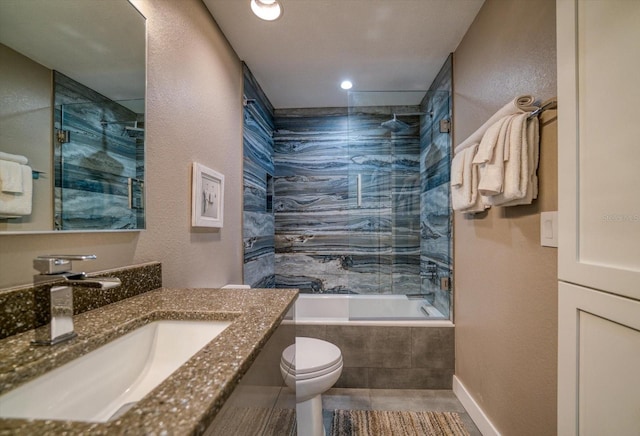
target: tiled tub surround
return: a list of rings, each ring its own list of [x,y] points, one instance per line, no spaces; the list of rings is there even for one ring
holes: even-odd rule
[[[24,435],[41,434],[89,434],[96,435],[129,434],[202,434],[212,421],[243,375],[249,368],[296,298],[297,291],[278,289],[227,290],[205,289],[171,289],[162,288],[74,316],[75,329],[79,336],[69,342],[50,347],[34,347],[29,344],[35,332],[29,331],[0,340],[0,394],[7,391],[131,331],[137,327],[157,319],[201,319],[232,320],[232,324],[143,399],[117,420],[105,423],[11,419],[0,419],[0,434]]]
[[[319,338],[333,343],[341,349],[344,362],[343,372],[335,387],[340,388],[407,389],[451,389],[454,370],[454,325],[440,327],[436,326],[384,326],[348,324],[338,324],[316,325],[296,323],[296,335]]]
[[[451,119],[451,56],[445,63],[418,107],[399,107],[381,106],[355,109],[341,108],[274,109],[245,65],[244,93],[251,102],[244,109],[244,208],[245,283],[258,287],[297,287],[303,292],[324,293],[431,293],[439,310],[449,315],[450,291],[440,289],[440,277],[451,277],[451,215],[449,203],[450,134],[439,131],[440,119]],[[393,112],[432,112],[434,116],[419,117],[401,117],[404,122],[417,126],[409,131],[392,133],[380,126],[381,122],[389,120]],[[362,206],[356,204],[356,178],[359,173],[362,179]],[[437,266],[437,278],[425,273],[432,262]],[[273,202],[269,202],[269,176],[273,176]]]
[[[78,314],[156,289],[162,286],[161,264],[157,262],[143,264],[86,274],[90,277],[118,277],[122,283],[119,287],[106,290],[74,287],[73,291],[74,301],[74,314]],[[50,302],[49,289],[54,285],[62,283],[58,281],[35,285],[28,285],[0,290],[0,339],[42,326],[49,322],[50,310]]]
[[[376,296],[372,297],[333,295],[309,295],[301,294],[296,303],[295,319],[296,335],[313,337],[329,341],[341,349],[344,361],[343,372],[335,387],[385,389],[451,389],[455,355],[454,324],[449,320],[408,318],[401,316],[386,318],[356,318],[363,304],[372,304],[366,300],[370,298],[374,300],[402,298],[402,296]],[[401,304],[395,309],[413,312],[412,307]],[[392,310],[393,300],[379,306]]]
[[[243,219],[244,267],[244,282],[252,287],[261,288],[272,288],[275,284],[275,263],[273,197],[273,189],[272,178],[274,174],[273,153],[273,132],[274,128],[273,107],[246,65],[244,65],[244,94],[248,101],[243,110],[244,121],[243,128],[243,196],[244,200]]]
[[[417,112],[419,107],[373,107],[358,109],[357,113],[349,113],[347,108],[277,110],[275,120],[277,130],[274,137],[275,201],[276,286],[301,288],[301,292],[326,293],[396,293],[419,292],[420,243],[419,238],[420,171],[420,150],[418,117],[402,119],[414,127],[405,132],[393,133],[381,127],[381,123],[390,119],[394,113]],[[356,180],[359,173],[362,181],[362,203],[359,208],[356,203]]]

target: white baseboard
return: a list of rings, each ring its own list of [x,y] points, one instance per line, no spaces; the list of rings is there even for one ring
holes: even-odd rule
[[[453,377],[453,391],[469,415],[476,425],[483,436],[500,436],[500,434],[473,398],[465,387],[455,375]]]

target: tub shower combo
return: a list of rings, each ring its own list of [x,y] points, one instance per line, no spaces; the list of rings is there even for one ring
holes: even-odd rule
[[[372,92],[349,92],[347,108],[274,109],[245,66],[244,183],[244,282],[254,287],[299,288],[301,293],[296,306],[296,336],[311,336],[334,343],[342,350],[344,367],[336,386],[370,388],[450,388],[453,365],[451,218],[449,191],[451,148],[450,126],[451,66],[449,58],[428,91]]]
[[[273,169],[265,169],[261,176],[245,162],[245,171],[254,170],[250,182],[265,180],[265,201],[258,197],[255,186],[245,186],[245,232],[255,231],[256,235],[245,239],[245,282],[253,286],[298,287],[302,294],[349,295],[355,298],[341,301],[353,309],[352,318],[409,319],[450,319],[451,233],[451,214],[449,208],[449,180],[450,136],[442,121],[449,120],[449,93],[445,91],[424,92],[350,92],[348,108],[275,110],[273,120],[273,152],[262,152],[273,156]],[[245,138],[249,143],[261,137],[255,134]],[[259,210],[250,210],[265,203],[263,216]],[[254,104],[248,104],[246,112],[256,111]],[[365,302],[370,305],[371,313],[362,308]],[[269,241],[273,246],[273,252],[267,254]],[[385,296],[377,301],[372,296]]]

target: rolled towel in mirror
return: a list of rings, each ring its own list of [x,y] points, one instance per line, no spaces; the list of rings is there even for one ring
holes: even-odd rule
[[[0,191],[7,193],[22,193],[24,188],[23,189],[22,165],[12,161],[0,160]]]
[[[26,165],[28,164],[28,160],[26,156],[12,154],[0,151],[0,160],[10,161],[11,162],[15,162],[22,165]]]
[[[10,193],[0,191],[0,216],[5,218],[12,217],[26,216],[31,214],[32,210],[32,198],[33,188],[32,171],[30,167],[26,165],[20,165],[21,169],[23,188],[22,193]]]

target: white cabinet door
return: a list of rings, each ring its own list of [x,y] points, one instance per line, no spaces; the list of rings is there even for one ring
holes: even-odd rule
[[[640,299],[640,4],[639,0],[557,0],[558,75],[559,183],[559,276],[561,280]]]
[[[558,422],[558,435],[563,436],[571,435],[590,436],[614,435],[621,436],[640,434],[640,302],[606,293],[561,282],[559,288]]]

